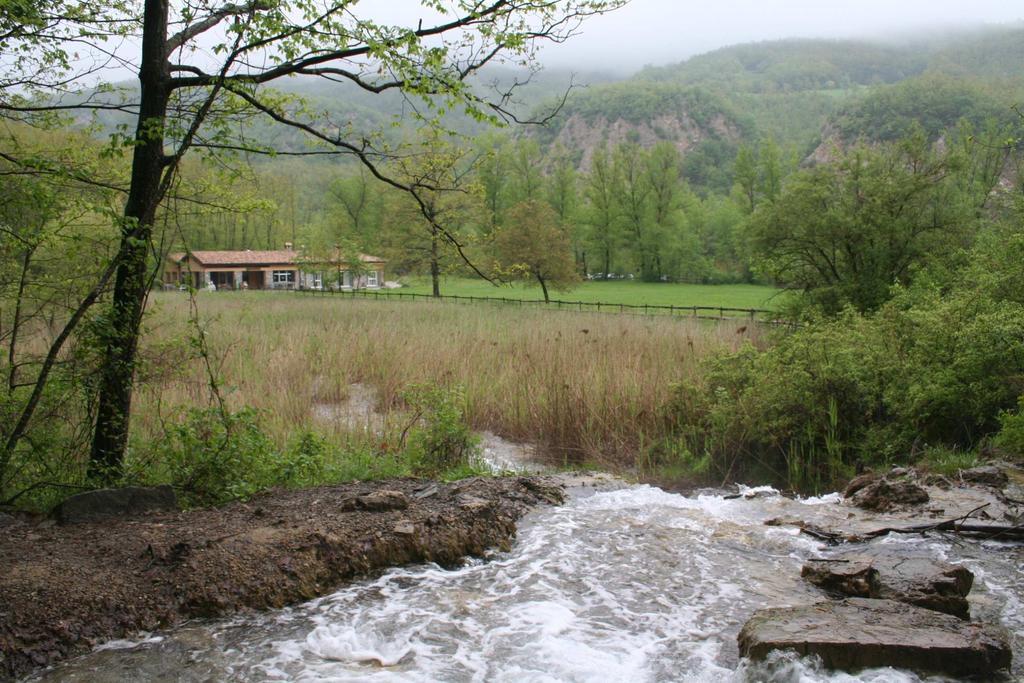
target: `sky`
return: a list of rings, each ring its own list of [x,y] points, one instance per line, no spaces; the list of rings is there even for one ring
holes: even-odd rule
[[[559,67],[596,67],[630,72],[644,65],[672,63],[720,47],[737,43],[795,37],[847,38],[852,37],[882,37],[928,30],[968,27],[1024,20],[1024,0],[632,0],[628,5],[608,15],[589,19],[582,29],[583,33],[570,41],[547,50],[542,61],[545,65]]]

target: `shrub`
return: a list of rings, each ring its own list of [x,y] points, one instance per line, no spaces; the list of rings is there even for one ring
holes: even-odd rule
[[[1024,459],[1024,394],[1018,398],[1018,404],[1016,412],[1006,411],[1002,412],[999,417],[1001,428],[994,438],[992,443],[997,449],[1004,451],[1012,457],[1018,460]]]
[[[178,424],[169,426],[164,439],[154,446],[156,453],[155,469],[148,469],[149,476],[158,476],[159,469],[164,469],[171,484],[178,490],[186,505],[214,505],[240,498],[247,498],[275,482],[281,466],[276,449],[260,427],[257,412],[249,408],[223,414],[217,409],[189,408]]]
[[[473,433],[465,419],[465,395],[461,387],[451,388],[415,385],[403,394],[403,400],[412,410],[406,452],[413,469],[417,474],[433,476],[473,464],[479,453],[479,438]]]
[[[948,287],[923,286],[901,291],[875,314],[861,314],[848,310],[836,319],[820,319],[779,337],[776,344],[761,353],[752,347],[711,360],[700,384],[677,388],[670,409],[677,433],[687,438],[692,452],[709,456],[715,478],[768,477],[802,488],[819,488],[847,475],[859,464],[878,465],[915,459],[930,451],[941,464],[964,458],[939,457],[943,453],[968,453],[996,431],[995,446],[1018,453],[1024,451],[1024,419],[1019,412],[1007,412],[1017,404],[1024,379],[1024,277],[1024,236],[1017,235],[994,241],[983,240],[964,269]]]

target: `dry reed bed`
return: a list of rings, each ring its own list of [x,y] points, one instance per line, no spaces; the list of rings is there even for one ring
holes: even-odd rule
[[[264,412],[265,427],[280,442],[297,429],[316,429],[339,438],[350,437],[344,424],[329,425],[313,418],[313,404],[342,402],[352,382],[375,386],[381,412],[400,407],[402,392],[415,383],[465,387],[468,421],[475,429],[487,429],[514,440],[534,442],[551,454],[577,461],[622,463],[664,430],[658,415],[675,383],[695,377],[702,357],[723,349],[733,349],[758,331],[737,322],[711,323],[682,319],[515,309],[498,305],[467,305],[425,302],[382,302],[308,298],[285,294],[199,294],[200,316],[231,407],[252,406]],[[201,362],[187,360],[188,300],[183,294],[156,295],[143,350],[149,377],[138,392],[136,427],[144,438],[155,436],[173,408],[188,404],[207,405],[210,399]]]

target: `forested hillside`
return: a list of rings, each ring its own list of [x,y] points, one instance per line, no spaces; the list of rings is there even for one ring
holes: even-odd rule
[[[447,116],[448,127],[462,137],[451,142],[448,177],[475,201],[450,215],[450,230],[481,269],[496,259],[487,246],[509,210],[521,202],[544,198],[554,206],[567,231],[579,276],[625,273],[651,280],[750,281],[767,276],[751,266],[745,220],[762,201],[777,197],[787,176],[803,165],[826,162],[860,143],[892,143],[921,133],[932,143],[983,138],[996,146],[1020,136],[1021,120],[1012,107],[1024,91],[1024,79],[1018,73],[1024,29],[1015,27],[890,42],[787,40],[724,48],[674,65],[646,68],[631,78],[614,81],[607,75],[542,72],[531,77],[508,70],[483,70],[474,86],[480,91],[523,81],[509,107],[523,117],[543,119],[569,94],[556,117],[543,126],[513,126],[496,131],[455,111]],[[248,133],[298,156],[253,157],[250,173],[233,179],[233,211],[201,211],[203,218],[183,223],[177,241],[192,248],[271,248],[287,241],[312,249],[340,242],[391,258],[395,274],[427,272],[424,247],[416,238],[417,210],[402,197],[342,156],[322,156],[294,129],[280,132],[266,123]],[[412,101],[292,79],[285,88],[311,111],[327,111],[339,126],[382,132],[389,146],[422,157],[420,162],[387,165],[384,172],[424,183],[439,172],[437,155],[405,124]],[[466,267],[463,258],[447,253],[438,259],[443,273]],[[1014,180],[1003,168],[1004,182]]]

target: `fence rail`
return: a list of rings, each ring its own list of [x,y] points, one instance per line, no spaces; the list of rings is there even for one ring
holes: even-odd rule
[[[432,295],[389,290],[369,290],[365,289],[347,290],[324,289],[320,290],[304,289],[295,291],[311,296],[335,296],[381,300],[411,300],[450,301],[460,303],[477,303],[502,304],[522,307],[531,305],[553,309],[610,313],[628,313],[644,315],[665,315],[713,320],[746,320],[776,324],[780,323],[777,312],[765,309],[715,306],[693,306],[613,303],[557,300],[529,300],[501,297],[489,297],[454,295],[444,295],[437,297]]]

